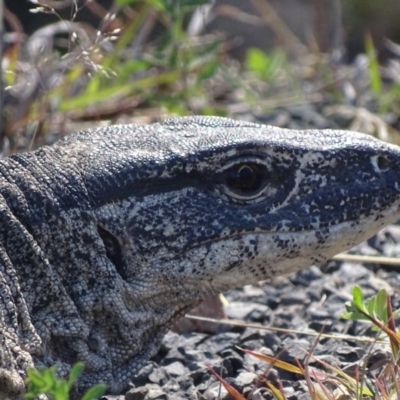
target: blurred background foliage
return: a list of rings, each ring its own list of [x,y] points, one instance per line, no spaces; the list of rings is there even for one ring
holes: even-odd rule
[[[308,120],[306,126],[350,128],[374,134],[386,140],[398,141],[400,93],[399,79],[400,35],[399,20],[400,6],[397,0],[374,1],[368,0],[215,0],[108,0],[4,0],[5,33],[2,66],[4,97],[1,141],[4,154],[32,148],[54,141],[63,134],[94,125],[127,122],[149,122],[172,115],[211,114],[258,120],[276,125],[292,127],[294,117]],[[298,108],[308,104],[307,113]],[[321,124],[321,118],[330,120]]]

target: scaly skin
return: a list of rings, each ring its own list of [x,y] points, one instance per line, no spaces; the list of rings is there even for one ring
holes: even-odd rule
[[[80,359],[86,364],[85,372],[77,387],[77,393],[98,382],[106,382],[111,393],[119,393],[157,349],[163,336],[174,321],[204,298],[215,293],[318,264],[366,239],[400,216],[400,149],[359,133],[340,131],[294,131],[226,119],[191,117],[145,126],[130,125],[101,128],[75,134],[55,144],[32,153],[15,155],[0,162],[0,381],[1,395],[17,399],[23,392],[26,367],[58,364],[61,377]]]

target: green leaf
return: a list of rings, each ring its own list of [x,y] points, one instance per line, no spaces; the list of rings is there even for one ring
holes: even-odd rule
[[[266,81],[273,82],[279,75],[281,71],[284,67],[286,62],[286,56],[284,52],[280,50],[273,51],[267,54],[260,50],[255,48],[248,49],[246,56],[245,65],[248,71],[255,73],[259,79]]]
[[[202,68],[199,74],[199,79],[202,80],[200,81],[209,79],[214,76],[218,67],[218,61],[216,60],[214,60],[210,62]]]
[[[102,384],[98,384],[89,389],[84,395],[81,400],[96,400],[100,398],[100,397],[104,395],[106,389],[106,385]]]
[[[115,0],[116,4],[121,5],[119,6],[129,5],[137,3],[142,3],[147,4],[154,7],[158,10],[162,11],[165,10],[165,5],[163,0]]]
[[[371,88],[372,92],[376,95],[380,95],[382,92],[382,82],[380,73],[379,68],[379,64],[376,51],[371,35],[367,34],[365,38],[365,47],[369,62],[368,66],[368,70],[371,84]]]
[[[27,377],[28,381],[32,383],[37,386],[42,385],[43,379],[42,380],[42,375],[38,370],[31,368],[30,367],[27,371]]]
[[[56,387],[52,390],[48,392],[54,396],[55,400],[68,400],[69,398],[69,392],[70,388],[68,384],[65,380],[57,380],[55,384]]]
[[[357,284],[353,289],[353,302],[355,305],[357,307],[362,310],[366,309],[365,308],[363,303],[364,301],[363,293],[361,289]]]
[[[167,10],[167,2],[166,2],[162,0],[146,0],[146,3],[155,8],[159,11],[162,12],[166,12]]]
[[[377,316],[375,312],[375,302],[376,298],[377,297],[373,296],[367,301],[366,306],[368,315],[372,316],[372,317],[376,318]]]
[[[378,293],[376,297],[375,307],[382,319],[385,321],[387,320],[387,292],[383,289],[381,289]]]
[[[84,369],[84,364],[81,362],[77,362],[72,368],[69,374],[68,381],[69,388],[70,387],[74,386],[73,385],[78,379],[81,375]]]
[[[363,312],[373,317],[375,312],[375,298],[373,297],[366,302],[367,305],[364,304],[364,298],[362,290],[359,286],[354,286],[352,291],[353,297],[352,301],[345,304],[345,306],[347,313],[341,316],[344,319],[371,321],[363,314]]]
[[[134,4],[136,2],[138,2],[138,0],[115,0],[116,4],[123,6],[123,5],[127,5]]]
[[[181,0],[182,2],[182,6],[187,7],[185,6],[195,7],[207,4],[211,1],[208,0]]]
[[[262,50],[255,48],[251,48],[247,51],[245,63],[246,68],[250,71],[259,73],[260,74],[264,74],[267,69],[268,69],[269,61],[268,57]]]

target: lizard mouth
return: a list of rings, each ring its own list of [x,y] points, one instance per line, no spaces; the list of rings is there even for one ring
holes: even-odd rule
[[[187,250],[193,250],[203,246],[209,246],[214,243],[226,241],[237,241],[251,236],[258,237],[277,237],[281,236],[283,241],[287,240],[289,242],[295,236],[302,237],[305,241],[306,237],[310,238],[310,243],[306,243],[308,247],[315,242],[316,246],[322,249],[327,249],[322,245],[329,242],[329,236],[334,234],[337,239],[348,244],[343,247],[349,248],[358,243],[360,237],[364,240],[370,237],[378,230],[388,224],[398,219],[400,215],[400,204],[395,204],[392,208],[378,216],[370,214],[366,216],[364,223],[360,223],[360,216],[356,215],[342,220],[338,218],[336,222],[326,225],[313,226],[311,219],[302,221],[302,228],[297,230],[293,230],[288,226],[278,224],[273,230],[263,230],[262,228],[252,231],[230,234],[218,239],[208,238],[193,246],[188,246]],[[338,252],[345,250],[339,249]]]
[[[356,244],[358,237],[367,238],[376,230],[399,217],[400,205],[398,201],[378,216],[365,211],[364,223],[360,223],[360,213],[350,213],[345,216],[339,212],[336,217],[331,215],[330,222],[322,220],[304,212],[300,215],[296,214],[284,216],[279,214],[273,223],[268,226],[249,226],[247,231],[230,231],[227,226],[225,232],[216,230],[209,235],[205,229],[203,233],[196,241],[178,244],[173,248],[170,238],[166,236],[161,247],[165,247],[164,251],[158,250],[143,249],[149,260],[155,259],[159,262],[175,262],[181,260],[182,253],[192,252],[204,246],[208,247],[214,244],[226,241],[238,242],[256,237],[275,237],[276,241],[281,235],[281,243],[288,242],[293,242],[293,237],[309,238],[309,243],[304,244],[308,247],[315,245],[326,250],[324,243],[329,241],[329,236],[335,231],[337,236],[349,243]],[[132,278],[131,251],[127,253],[127,249],[118,237],[103,227],[97,226],[98,233],[103,242],[105,252],[108,259],[114,266],[116,271],[125,282],[130,282]],[[128,243],[134,246],[135,237],[131,237]],[[170,249],[180,249],[179,255]],[[187,232],[181,234],[188,237]],[[293,258],[297,257],[294,252]],[[340,248],[337,252],[344,250]],[[279,247],[279,243],[274,244]]]

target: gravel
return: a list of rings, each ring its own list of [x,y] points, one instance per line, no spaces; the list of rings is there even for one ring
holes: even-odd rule
[[[159,351],[132,381],[131,386],[124,395],[103,397],[108,400],[131,400],[186,399],[197,400],[228,399],[229,395],[210,371],[209,366],[246,397],[254,399],[273,399],[271,393],[260,380],[259,376],[266,376],[273,383],[280,382],[288,400],[305,400],[310,398],[306,383],[300,375],[273,368],[260,360],[245,354],[238,347],[260,352],[271,357],[278,356],[282,360],[296,365],[297,361],[304,362],[306,352],[311,350],[316,357],[332,366],[338,366],[354,377],[357,372],[357,368],[369,352],[369,366],[385,359],[390,355],[389,349],[382,345],[373,345],[358,341],[357,337],[364,335],[375,337],[368,324],[340,319],[345,310],[344,305],[351,297],[353,285],[360,285],[367,297],[374,294],[383,287],[392,295],[393,308],[399,308],[400,277],[395,270],[384,269],[372,264],[364,265],[353,263],[332,261],[319,268],[314,266],[291,276],[277,279],[275,283],[258,286],[248,286],[225,293],[229,303],[225,310],[230,319],[294,330],[296,332],[276,332],[255,328],[221,325],[219,333],[211,335],[193,332],[180,335],[172,332],[167,334]],[[400,253],[400,226],[393,225],[386,228],[373,238],[357,247],[355,251],[361,254],[395,256]],[[353,336],[354,340],[319,338],[297,332],[310,330],[334,334],[345,334]],[[321,367],[316,361],[312,360],[309,365]]]

